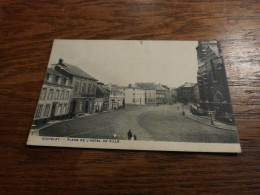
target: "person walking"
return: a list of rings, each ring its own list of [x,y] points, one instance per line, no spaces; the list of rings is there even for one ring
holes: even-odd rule
[[[129,128],[128,135],[128,140],[131,140],[132,137],[132,133],[130,129]]]
[[[135,134],[134,136],[134,140],[137,140],[137,136]]]

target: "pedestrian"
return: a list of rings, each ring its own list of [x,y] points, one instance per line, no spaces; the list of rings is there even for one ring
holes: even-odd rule
[[[132,137],[132,133],[130,129],[129,128],[128,135],[128,140],[131,140]]]
[[[137,140],[137,136],[135,134],[134,136],[134,140]]]

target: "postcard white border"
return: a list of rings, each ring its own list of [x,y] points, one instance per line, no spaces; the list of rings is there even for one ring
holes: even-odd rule
[[[30,135],[27,141],[27,145],[41,146],[62,147],[84,148],[101,149],[109,149],[132,150],[138,150],[161,151],[169,151],[192,152],[205,152],[226,153],[241,153],[241,148],[239,143],[207,143],[185,142],[178,142],[156,141],[148,141],[128,140],[106,139],[84,138],[60,137],[52,137],[46,136]]]

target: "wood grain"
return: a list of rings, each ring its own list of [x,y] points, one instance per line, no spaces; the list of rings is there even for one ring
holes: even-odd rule
[[[0,108],[0,163],[1,167],[0,176],[0,194],[12,193],[29,194],[91,194],[95,193],[110,194],[213,194],[260,194],[260,136],[259,132],[260,124],[260,11],[260,1],[256,0],[245,1],[241,0],[189,0],[184,1],[170,0],[117,0],[107,1],[103,0],[91,1],[78,0],[74,1],[69,0],[57,1],[46,0],[42,1],[23,0],[1,0],[0,5]],[[165,152],[125,151],[38,147],[26,147],[26,142],[51,49],[53,39],[123,39],[166,40],[205,40],[218,39],[222,43],[225,62],[243,153],[238,155]]]

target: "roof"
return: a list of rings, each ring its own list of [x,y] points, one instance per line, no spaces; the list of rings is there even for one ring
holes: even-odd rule
[[[105,94],[110,92],[104,87],[105,86],[99,85],[97,86],[100,91]]]
[[[130,84],[126,87],[124,88],[126,89],[142,89],[140,87],[134,84]]]
[[[51,68],[47,68],[46,73],[58,76],[62,77],[69,78],[67,77],[66,76]]]
[[[120,91],[118,87],[114,85],[105,85],[104,88],[109,91],[114,92],[123,92],[121,91]]]
[[[96,81],[98,80],[96,79],[87,73],[83,71],[83,70],[76,66],[70,64],[64,63],[60,64],[56,64],[59,65],[60,68],[63,69],[68,72],[74,76],[75,76],[88,79]]]
[[[217,47],[212,47],[214,46],[209,45],[209,47],[219,58],[220,54]]]
[[[141,83],[136,82],[136,85],[141,88],[145,90],[155,90],[156,88],[154,84],[155,83],[143,83],[139,82]]]
[[[183,83],[185,84],[179,87],[192,88],[194,87],[198,84],[196,83],[191,83],[185,82],[187,83]]]
[[[167,91],[167,89],[166,89],[160,85],[158,84],[155,85],[156,90],[162,90]]]

